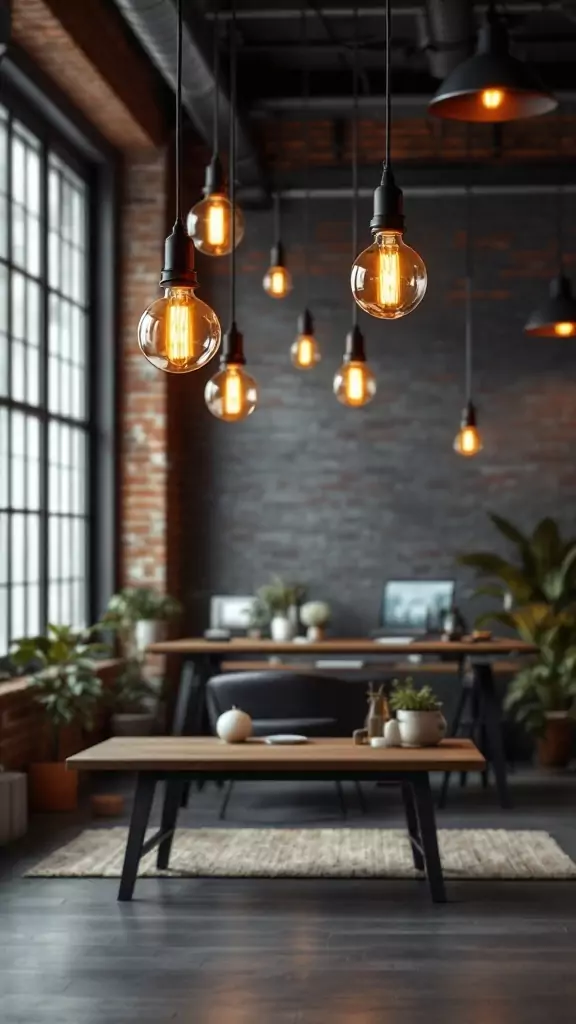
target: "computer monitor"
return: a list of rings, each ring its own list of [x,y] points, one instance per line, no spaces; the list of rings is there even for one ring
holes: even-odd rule
[[[441,632],[443,615],[452,605],[454,600],[455,580],[428,580],[406,579],[388,581],[384,586],[381,616],[381,626],[383,631],[397,633],[412,633]]]

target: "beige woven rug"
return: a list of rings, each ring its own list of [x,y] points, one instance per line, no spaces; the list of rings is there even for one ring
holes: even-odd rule
[[[155,866],[155,850],[142,859],[139,873],[144,876],[281,877],[402,878],[416,877],[409,843],[404,830],[358,829],[201,828],[176,831],[169,870],[158,872]],[[439,830],[440,853],[446,877],[466,879],[576,879],[576,865],[547,832],[494,829]],[[37,877],[120,877],[127,831],[121,827],[86,830],[68,844],[53,853],[26,874]]]

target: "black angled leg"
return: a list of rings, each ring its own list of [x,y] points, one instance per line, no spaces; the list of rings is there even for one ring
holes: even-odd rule
[[[224,820],[229,802],[232,794],[234,783],[231,778],[227,783],[225,792],[222,803],[220,808],[219,815],[220,820]]]
[[[118,895],[118,901],[128,901],[132,899],[137,873],[154,796],[156,781],[155,776],[145,773],[138,773],[137,782],[125,855]]]
[[[512,805],[508,787],[506,762],[504,746],[501,703],[496,688],[491,665],[486,663],[476,665],[475,670],[477,677],[482,723],[487,740],[489,761],[493,771],[500,804],[503,809],[510,809]]]
[[[421,839],[419,830],[413,791],[409,782],[402,782],[402,793],[404,805],[407,827],[411,844],[414,866],[417,871],[425,871],[425,865],[421,847]]]
[[[161,834],[166,835],[159,844],[157,855],[157,868],[162,869],[168,869],[171,850],[179,809],[182,804],[182,795],[185,783],[178,779],[168,779],[165,784],[165,791],[160,830]]]
[[[342,817],[345,818],[347,817],[347,810],[342,782],[337,779],[336,784],[337,793]]]
[[[446,896],[441,863],[439,854],[433,798],[428,773],[424,772],[412,774],[410,780],[413,788],[420,835],[428,883],[432,899],[434,903],[446,902]]]
[[[463,714],[465,709],[469,694],[469,690],[462,680],[461,688],[457,703],[449,730],[449,736],[456,737],[459,731]],[[440,793],[438,805],[441,809],[445,807],[446,803],[451,774],[451,772],[445,772]]]

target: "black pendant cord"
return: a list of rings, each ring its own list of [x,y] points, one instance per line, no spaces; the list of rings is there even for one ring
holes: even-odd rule
[[[219,151],[219,112],[220,68],[219,39],[220,16],[219,1],[215,0],[214,4],[213,37],[213,66],[214,88],[213,115],[213,158],[217,158]]]
[[[236,119],[237,97],[236,36],[236,2],[233,0],[232,4],[230,26],[230,117],[229,170],[230,181],[229,185],[231,210],[231,247],[230,294],[230,310],[231,326],[235,327],[236,309]]]
[[[182,45],[183,27],[182,0],[177,0],[177,58],[176,81],[176,125],[175,158],[176,181],[175,186],[176,208],[176,221],[182,221],[182,204],[181,189],[182,167]]]
[[[558,272],[560,276],[564,273],[564,227],[563,223],[564,201],[564,192],[563,188],[560,184],[557,189],[556,202],[556,236],[557,254]]]
[[[302,105],[305,124],[305,189],[304,212],[304,257],[303,261],[304,283],[304,307],[308,308],[309,296],[309,256],[310,234],[310,144],[310,74],[308,64],[308,45],[307,16],[306,12],[307,2],[303,3],[301,18],[301,40],[303,52],[302,91]]]
[[[274,195],[274,244],[278,245],[281,240],[280,231],[281,233],[281,220],[280,197],[280,191],[277,189]]]
[[[472,250],[472,202],[471,189],[468,184],[466,191],[466,228],[465,257],[465,393],[467,406],[472,400],[472,365],[473,343],[472,298],[473,265]]]
[[[352,128],[352,192],[353,196],[352,203],[352,262],[354,263],[358,254],[358,163],[359,127],[358,123],[359,115],[358,90],[358,10],[355,6],[354,14],[353,61],[353,105]],[[355,328],[358,323],[358,305],[353,297],[352,306],[352,324]]]
[[[386,0],[385,17],[385,108],[386,124],[385,128],[386,132],[385,139],[385,167],[389,167],[391,158],[391,88],[390,83],[391,79],[390,58],[391,28],[391,4],[390,0]]]

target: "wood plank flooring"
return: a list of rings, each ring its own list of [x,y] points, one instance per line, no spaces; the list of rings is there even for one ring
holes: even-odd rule
[[[117,881],[23,879],[24,868],[87,824],[87,813],[74,818],[37,819],[27,841],[0,854],[0,1024],[162,1024],[169,1021],[193,1024],[447,1024],[572,1024],[576,1016],[576,883],[449,883],[450,904],[433,907],[421,883],[324,880],[140,880],[133,904],[116,903]],[[508,813],[497,808],[493,791],[455,789],[449,809],[439,816],[440,825],[545,828],[557,837],[564,849],[576,858],[576,775],[541,780],[522,773],[511,777],[517,809]],[[229,824],[340,825],[337,801],[331,785],[239,784],[230,805]],[[366,786],[369,814],[360,815],[351,786],[346,788],[350,810],[347,826],[399,825],[402,815],[397,793]],[[195,796],[182,824],[216,824],[219,796],[211,786]],[[111,786],[107,778],[94,786],[99,792]]]

